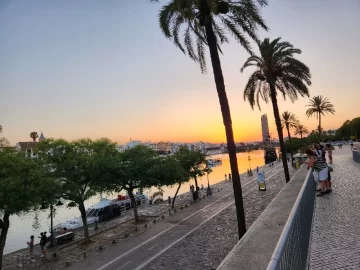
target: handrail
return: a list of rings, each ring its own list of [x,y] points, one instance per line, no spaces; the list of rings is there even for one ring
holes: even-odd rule
[[[307,258],[310,239],[312,219],[314,210],[315,196],[315,189],[316,185],[313,179],[313,175],[311,170],[309,170],[303,185],[299,193],[277,244],[267,268],[267,270],[279,270],[284,269],[298,270],[305,269],[307,264]]]

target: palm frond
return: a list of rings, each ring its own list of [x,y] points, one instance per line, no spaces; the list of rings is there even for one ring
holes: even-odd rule
[[[308,88],[311,84],[311,76],[309,68],[303,63],[293,57],[296,54],[300,54],[301,50],[294,48],[290,42],[283,41],[279,38],[272,40],[266,37],[263,41],[258,43],[260,54],[259,56],[252,55],[248,58],[240,70],[242,73],[245,68],[252,66],[256,67],[256,73],[262,76],[249,77],[253,79],[256,78],[266,83],[262,83],[262,87],[273,85],[278,93],[282,94],[284,99],[288,98],[293,102],[300,97],[309,96],[309,90]],[[248,97],[252,96],[251,91],[256,92],[259,90],[254,87],[257,83],[253,82],[245,87],[246,92]],[[250,89],[250,85],[255,88]]]
[[[207,37],[205,33],[205,25],[211,24],[213,33],[214,33],[218,50],[222,53],[221,45],[230,41],[228,40],[227,33],[231,35],[250,53],[253,53],[250,45],[249,38],[259,43],[257,33],[258,28],[268,30],[266,23],[260,13],[260,9],[267,4],[267,0],[243,0],[239,1],[221,0],[170,0],[170,2],[162,7],[159,13],[159,25],[165,37],[171,39],[174,43],[183,53],[188,55],[191,59],[199,64],[203,73],[206,73],[205,53],[205,49],[208,44]],[[226,3],[228,10],[219,10],[219,3]],[[160,2],[157,0],[149,0],[152,2]]]

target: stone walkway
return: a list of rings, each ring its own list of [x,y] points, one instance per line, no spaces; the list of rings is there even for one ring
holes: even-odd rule
[[[353,161],[350,146],[344,146],[341,150],[337,148],[334,151],[334,164],[331,166],[335,169],[332,175],[333,193],[322,197],[317,197],[316,201],[309,258],[309,270],[332,269],[360,269],[360,217],[359,213],[360,205],[360,164]]]

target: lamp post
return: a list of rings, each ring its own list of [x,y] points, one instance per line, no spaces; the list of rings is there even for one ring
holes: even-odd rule
[[[53,221],[54,216],[55,212],[54,205],[55,204],[51,203],[50,206],[50,247],[53,247],[57,244],[54,241],[55,237],[54,239]],[[56,206],[62,206],[63,204],[59,199],[58,201],[55,205]],[[47,209],[47,207],[44,203],[40,209]]]
[[[209,174],[210,168],[207,167],[206,170],[207,168],[206,174],[207,172],[207,176],[208,186],[206,191],[207,195],[207,196],[212,195],[212,191],[210,187],[209,180]]]

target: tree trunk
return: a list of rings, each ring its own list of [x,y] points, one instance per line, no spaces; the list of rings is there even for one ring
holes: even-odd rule
[[[90,239],[89,237],[89,233],[87,221],[86,212],[85,208],[84,203],[82,200],[80,203],[79,201],[79,209],[81,214],[82,222],[83,220],[84,235],[85,243],[88,243]]]
[[[321,140],[321,132],[322,134],[321,129],[321,113],[319,113],[319,128],[318,126],[319,132],[319,140]]]
[[[172,202],[172,206],[170,207],[174,208],[175,200],[181,186],[181,183],[179,183],[179,185],[173,198]]]
[[[226,133],[227,145],[228,152],[230,161],[231,171],[233,182],[234,195],[237,215],[238,226],[239,240],[245,234],[246,230],[245,216],[243,204],[242,191],[239,172],[238,168],[236,152],[236,146],[234,140],[230,110],[226,93],[219,55],[216,43],[216,40],[211,23],[210,21],[205,24],[206,36],[209,48],[213,70],[215,82],[216,86],[221,109],[222,115]]]
[[[288,136],[290,147],[291,160],[292,168],[293,166],[293,158],[292,145],[290,133],[290,130],[288,126],[287,128]]]
[[[198,185],[197,178],[195,175],[194,179],[195,183],[195,191],[197,191]]]
[[[274,116],[278,133],[280,145],[280,147],[282,154],[282,158],[285,176],[286,183],[290,182],[290,177],[288,167],[285,144],[284,142],[282,129],[281,124],[280,115],[278,106],[277,101],[275,86],[271,84],[270,85],[271,93],[271,97],[273,109]]]
[[[138,211],[137,210],[137,206],[136,202],[135,197],[133,194],[133,190],[127,190],[130,198],[131,199],[131,203],[133,207],[134,214],[135,220],[135,222],[139,221]]]
[[[0,239],[0,270],[2,269],[2,262],[4,249],[6,241],[6,239],[9,227],[10,221],[9,223],[9,218],[10,214],[7,212],[5,212],[3,218],[2,226],[1,230]]]

